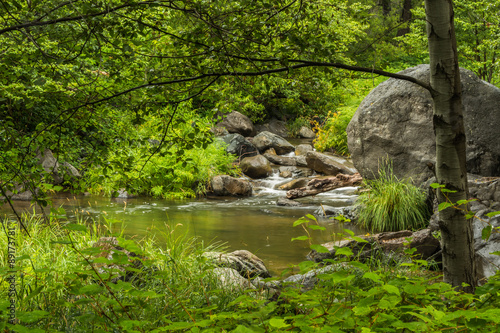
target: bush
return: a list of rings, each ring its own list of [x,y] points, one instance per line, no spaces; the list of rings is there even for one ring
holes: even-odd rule
[[[347,136],[346,129],[350,121],[356,110],[356,107],[341,107],[338,111],[333,113],[329,112],[325,125],[318,129],[317,137],[314,141],[314,146],[317,150],[322,152],[326,150],[334,150],[334,152],[340,155],[349,155],[347,143]]]
[[[356,203],[359,209],[358,213],[360,223],[365,227],[373,232],[388,231],[411,230],[415,230],[426,226],[430,217],[430,212],[426,203],[426,196],[423,190],[411,184],[410,179],[400,180],[393,174],[391,163],[386,163],[379,171],[378,178],[374,180],[366,180],[366,184],[369,190],[361,194]]]

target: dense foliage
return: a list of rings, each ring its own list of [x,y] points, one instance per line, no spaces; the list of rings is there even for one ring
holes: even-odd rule
[[[55,224],[53,228],[47,228],[37,221],[28,224],[32,238],[22,234],[17,234],[19,268],[23,271],[17,296],[19,321],[14,325],[6,323],[9,303],[7,298],[9,273],[3,265],[0,271],[3,280],[0,286],[0,328],[23,332],[128,332],[197,331],[216,332],[224,331],[245,332],[306,331],[331,332],[411,332],[464,331],[491,332],[499,329],[500,319],[499,276],[493,277],[473,294],[459,293],[448,284],[441,282],[441,277],[428,269],[428,263],[421,260],[408,260],[392,267],[380,257],[364,263],[357,261],[347,249],[342,252],[347,258],[342,261],[330,261],[330,266],[317,272],[318,283],[313,289],[303,290],[291,284],[272,291],[262,287],[248,289],[221,282],[215,274],[211,273],[214,267],[201,253],[217,248],[206,248],[176,232],[175,228],[167,226],[159,235],[163,235],[162,245],[149,236],[138,244],[115,234],[121,247],[148,258],[135,257],[143,264],[141,270],[130,266],[126,256],[118,252],[110,259],[99,257],[102,250],[91,245],[102,236],[108,236],[112,226],[108,221],[107,228],[95,228],[92,223]],[[303,262],[294,269],[297,274],[320,268],[312,262]],[[111,276],[136,276],[127,281],[112,280]],[[53,222],[64,215],[64,211],[54,211]],[[6,246],[6,233],[1,232],[0,243]],[[319,228],[313,223],[306,228],[312,232]],[[128,266],[125,271],[116,268]],[[1,256],[2,264],[8,259]]]

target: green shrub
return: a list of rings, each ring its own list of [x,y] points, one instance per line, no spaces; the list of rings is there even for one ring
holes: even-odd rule
[[[410,180],[399,180],[393,173],[391,164],[388,163],[379,169],[378,178],[373,180],[365,180],[368,191],[362,193],[357,200],[359,222],[365,227],[373,232],[387,231],[414,230],[425,227],[428,223],[430,216],[430,212],[426,203],[426,196],[423,190],[411,184]]]
[[[356,107],[341,107],[337,112],[328,114],[326,122],[323,126],[319,128],[316,139],[314,141],[314,147],[319,151],[331,150],[340,155],[349,155],[346,129],[350,121],[356,110]]]

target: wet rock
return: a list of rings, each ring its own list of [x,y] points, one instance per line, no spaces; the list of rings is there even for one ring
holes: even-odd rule
[[[217,139],[221,140],[227,144],[226,151],[229,154],[233,154],[239,157],[249,157],[254,156],[258,154],[258,150],[250,141],[245,138],[240,134],[236,133],[232,134],[226,135]]]
[[[223,121],[216,125],[219,128],[224,128],[230,133],[236,133],[240,134],[244,136],[253,136],[256,132],[253,124],[251,120],[246,116],[236,111],[234,111],[228,114],[227,114]]]
[[[232,268],[224,267],[220,267],[212,270],[208,273],[217,281],[218,288],[226,290],[238,290],[255,289],[255,286],[247,279],[241,276],[238,271]]]
[[[290,171],[286,170],[284,171],[280,171],[279,175],[281,176],[279,177],[287,178],[291,178],[293,177],[293,173]]]
[[[351,175],[357,172],[355,169],[347,160],[336,156],[330,156],[317,152],[311,151],[306,154],[307,167],[326,175],[332,175],[334,176],[340,173]]]
[[[257,155],[252,157],[245,157],[240,163],[240,167],[244,174],[251,178],[255,179],[264,178],[270,176],[273,172],[269,161],[263,155]]]
[[[303,206],[302,204],[296,201],[282,197],[278,199],[276,203],[277,206],[292,207],[298,207]]]
[[[284,121],[280,121],[275,119],[273,119],[267,123],[260,125],[256,125],[256,129],[258,133],[267,131],[268,132],[275,134],[281,137],[287,137],[288,135],[288,131],[286,127],[286,123]]]
[[[323,205],[317,209],[313,214],[313,215],[323,217],[328,217],[333,218],[338,216],[342,216],[349,220],[354,221],[356,220],[356,215],[355,208],[352,206],[340,207],[334,207],[326,205]]]
[[[287,166],[296,166],[297,164],[297,159],[294,157],[287,157],[266,153],[263,156],[269,160],[270,162],[278,165]]]
[[[298,155],[300,156],[296,156],[296,160],[297,166],[306,167],[308,166],[306,158],[306,156],[302,155]]]
[[[426,229],[415,232],[406,230],[394,232],[386,232],[369,236],[357,236],[365,241],[359,241],[352,239],[346,239],[338,241],[321,244],[330,251],[327,253],[319,253],[313,250],[308,254],[308,258],[316,262],[320,262],[326,259],[335,259],[337,249],[347,247],[361,260],[374,257],[378,255],[391,256],[402,254],[405,249],[410,248],[416,248],[415,255],[422,259],[427,259],[439,252],[441,248],[438,240],[434,237],[429,229]],[[408,242],[408,238],[412,238],[410,244],[406,245]]]
[[[282,137],[277,135],[270,132],[264,131],[255,136],[253,140],[253,143],[257,148],[260,152],[263,152],[270,148],[274,148],[277,154],[282,155],[287,154],[294,151],[295,147]]]
[[[238,250],[230,253],[212,252],[205,252],[203,255],[218,266],[231,268],[236,270],[242,277],[251,278],[259,276],[264,278],[271,277],[269,272],[262,260],[247,250]]]
[[[127,190],[122,188],[117,191],[113,193],[113,197],[115,198],[122,199],[127,199],[136,197],[136,195],[128,192]]]
[[[278,155],[277,154],[274,148],[270,148],[268,149],[264,152],[264,156],[266,154],[274,155]]]
[[[304,155],[304,156],[310,151],[314,151],[314,149],[311,145],[307,144],[301,144],[297,146],[296,145],[295,153],[297,156]]]
[[[247,180],[239,179],[234,178],[226,175],[221,175],[214,177],[211,181],[211,193],[217,196],[252,196],[252,188],[251,184]]]
[[[302,126],[299,131],[298,136],[302,138],[315,138],[315,132],[310,129],[304,126]]]

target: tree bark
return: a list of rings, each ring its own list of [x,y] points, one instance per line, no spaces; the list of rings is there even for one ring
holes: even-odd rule
[[[412,18],[411,8],[412,10],[412,0],[404,0],[403,5],[403,6],[400,18],[400,22],[409,24],[408,23]],[[397,36],[403,36],[408,33],[410,32],[410,27],[405,25],[405,27],[398,30],[397,32]]]
[[[439,184],[444,185],[446,189],[454,192],[438,191],[438,202],[442,203],[448,201],[452,203],[467,199],[466,144],[466,140],[464,127],[460,77],[454,26],[454,17],[452,0],[425,0],[430,61],[431,77],[431,85],[433,91],[434,114],[433,119],[436,138],[436,176]],[[451,207],[439,212],[439,226],[441,233],[443,253],[444,281],[458,288],[472,293],[476,285],[476,280],[474,256],[474,244],[472,224],[466,220],[464,211]],[[462,287],[464,282],[470,286]]]

